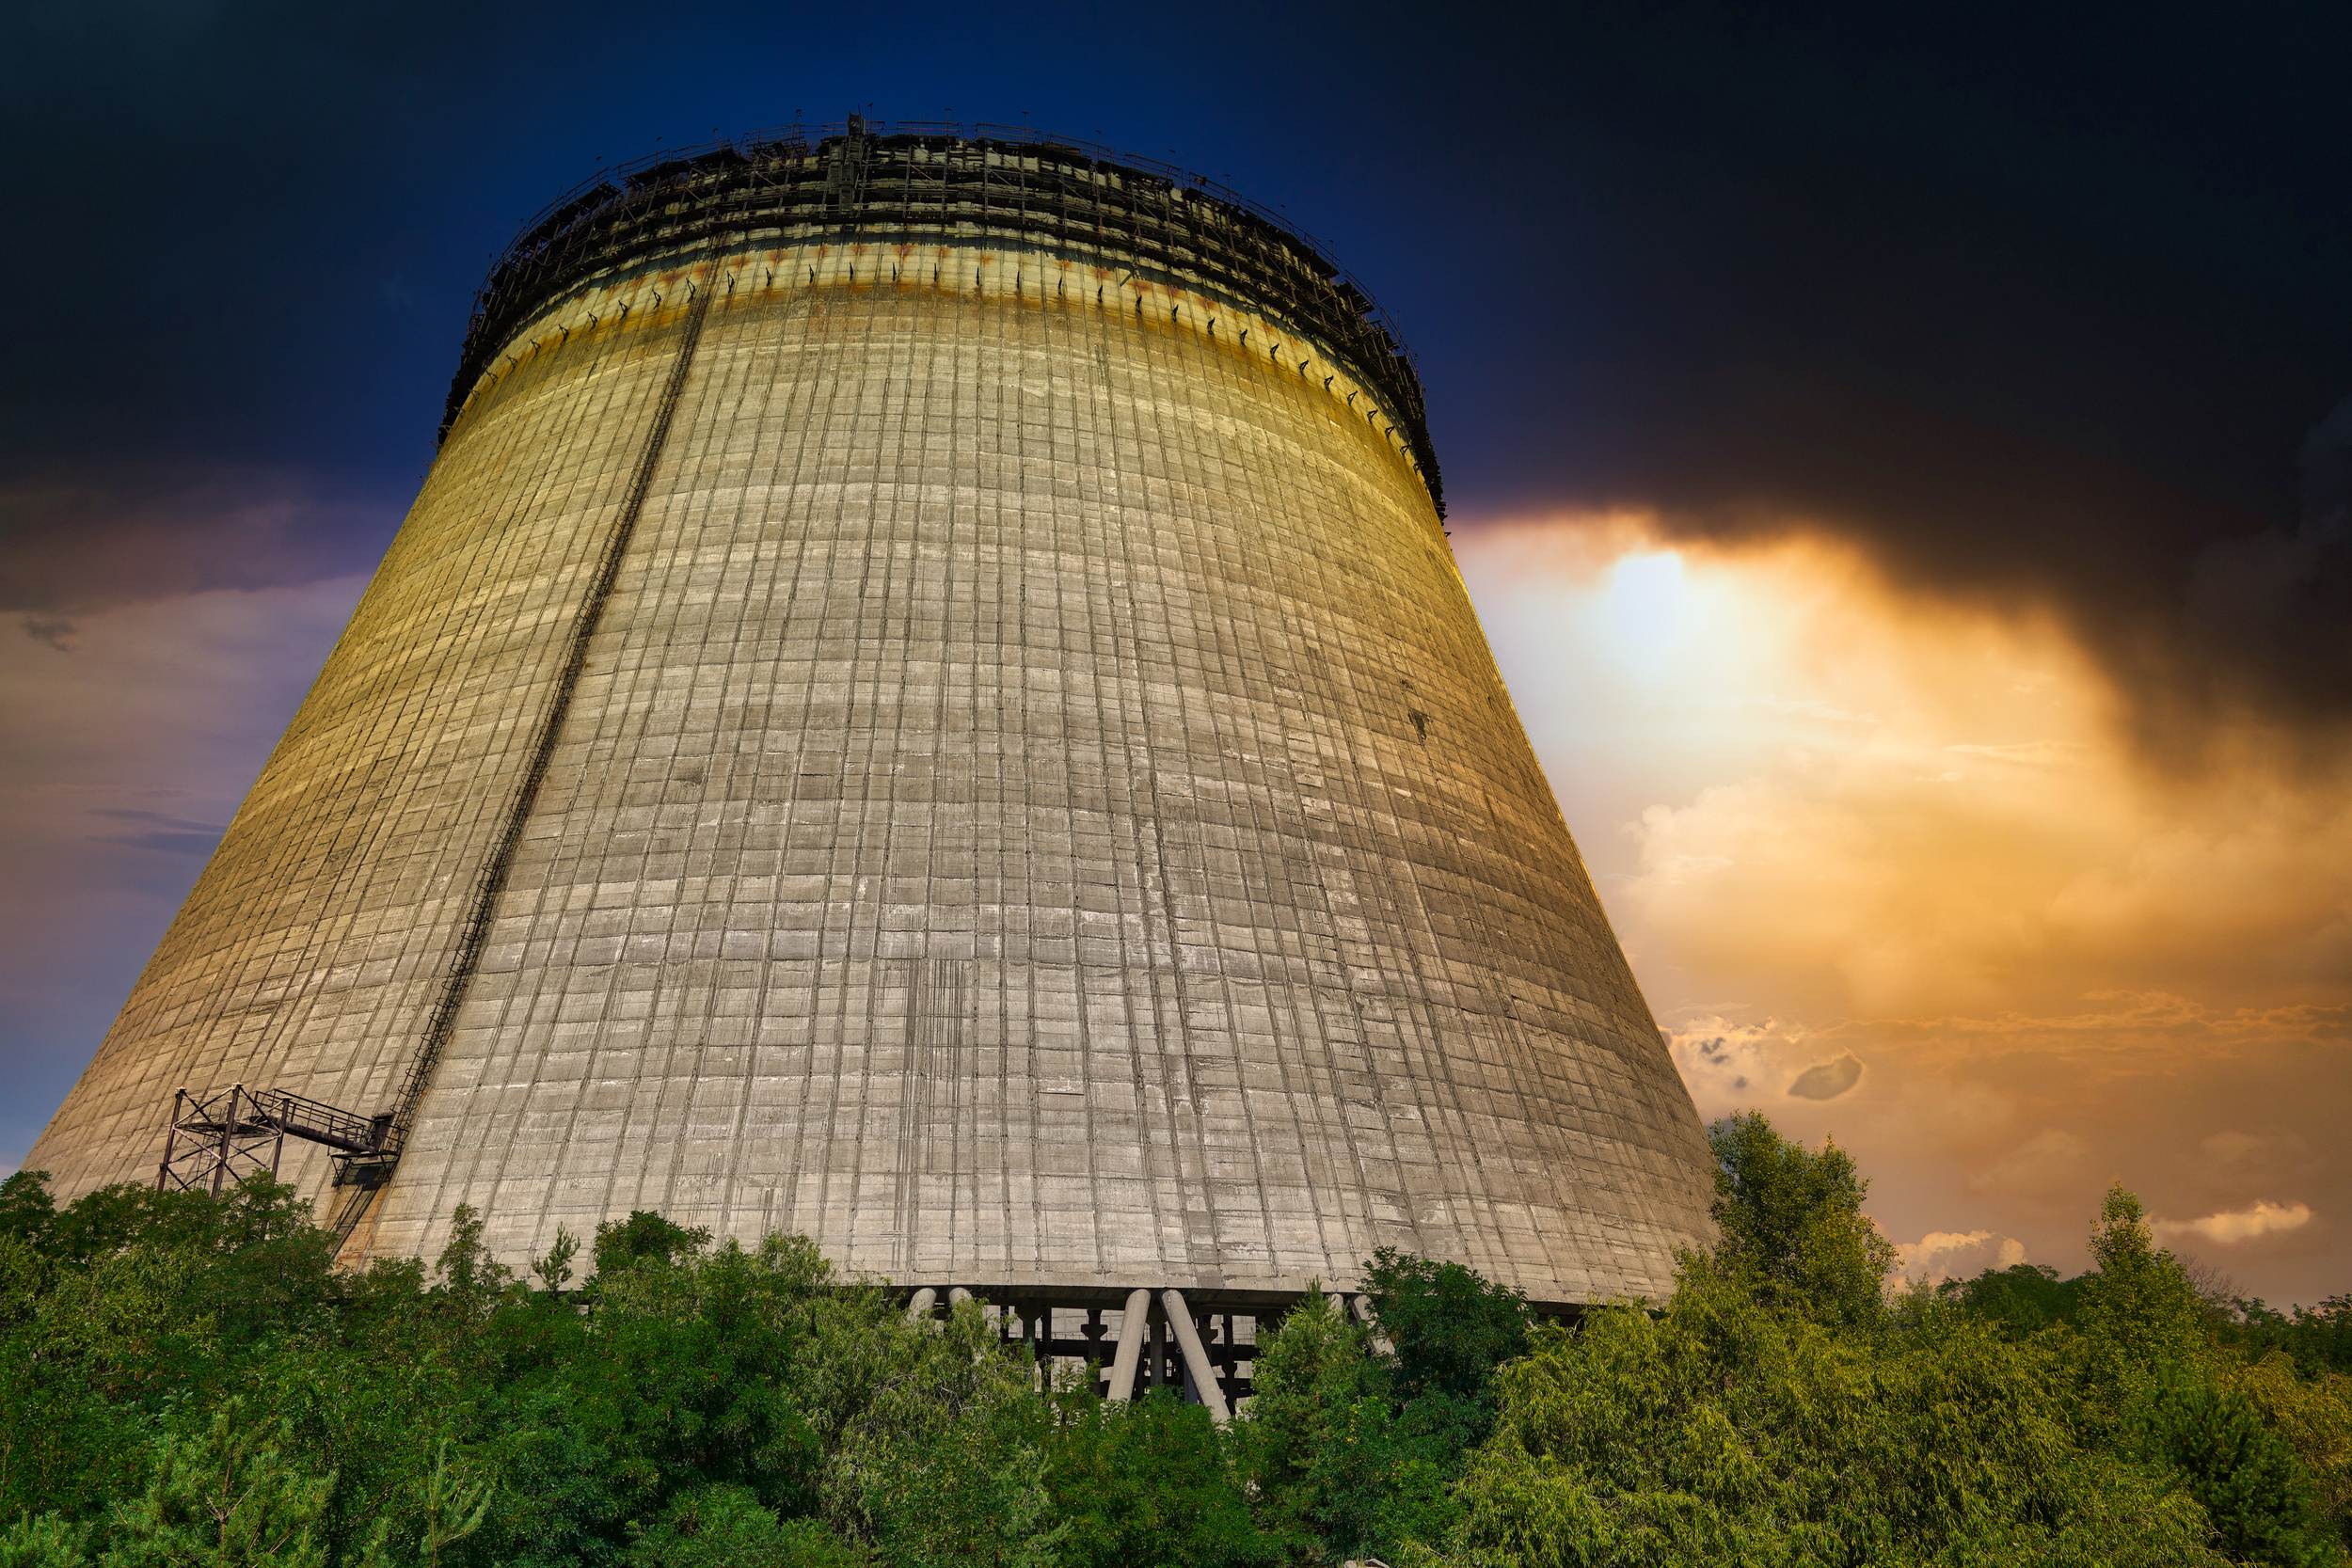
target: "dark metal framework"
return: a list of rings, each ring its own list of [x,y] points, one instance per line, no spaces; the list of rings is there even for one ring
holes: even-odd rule
[[[909,1288],[905,1307],[909,1321],[927,1322],[966,1299],[977,1301],[1002,1341],[1025,1348],[1040,1365],[1039,1385],[1048,1387],[1057,1374],[1091,1368],[1095,1391],[1114,1400],[1139,1398],[1152,1386],[1168,1386],[1185,1402],[1205,1404],[1220,1424],[1253,1392],[1259,1338],[1309,1301],[1307,1292],[1207,1288],[1126,1290],[1075,1287],[1034,1288],[975,1286]],[[1323,1295],[1325,1309],[1351,1320],[1368,1332],[1373,1352],[1384,1357],[1395,1350],[1376,1319],[1369,1294],[1334,1290]],[[1581,1307],[1534,1307],[1543,1319],[1568,1324],[1582,1320]],[[1104,1321],[1113,1307],[1120,1312],[1117,1329]]]
[[[852,116],[846,125],[792,128],[639,159],[572,189],[532,221],[500,257],[477,297],[441,430],[445,437],[480,378],[519,329],[552,302],[592,277],[695,245],[716,246],[767,230],[800,238],[1019,237],[1197,279],[1249,302],[1334,354],[1380,398],[1407,439],[1441,516],[1442,492],[1416,367],[1374,299],[1302,230],[1229,189],[1176,168],[1067,138],[1010,127],[902,121],[889,128]]]
[[[250,1089],[241,1084],[202,1098],[178,1089],[156,1181],[157,1190],[208,1191],[213,1195],[262,1170],[277,1175],[287,1137],[311,1142],[334,1149],[335,1185],[373,1190],[389,1172],[393,1156],[386,1150],[393,1118],[389,1115],[366,1117],[282,1091]]]
[[[944,1292],[927,1288],[910,1292],[908,1316],[924,1321],[968,1296],[979,1299],[1001,1341],[1025,1348],[1040,1365],[1040,1385],[1050,1384],[1057,1370],[1093,1367],[1095,1391],[1118,1399],[1139,1398],[1153,1386],[1168,1386],[1185,1402],[1208,1404],[1221,1418],[1253,1392],[1256,1346],[1260,1327],[1279,1322],[1303,1296],[1253,1294],[1246,1303],[1204,1299],[1190,1307],[1178,1291],[1086,1291],[1065,1289],[1043,1294],[959,1287]],[[1136,1350],[1121,1366],[1119,1330],[1105,1323],[1106,1311],[1134,1311],[1136,1296],[1146,1297]],[[1200,1360],[1187,1354],[1178,1318],[1189,1328]]]

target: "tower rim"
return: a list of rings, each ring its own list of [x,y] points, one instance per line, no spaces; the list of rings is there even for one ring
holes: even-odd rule
[[[995,234],[1127,256],[1141,265],[1195,277],[1276,311],[1313,337],[1393,408],[1439,517],[1445,503],[1415,359],[1375,298],[1311,236],[1285,217],[1197,173],[1048,132],[987,124],[872,120],[855,115],[840,125],[792,126],[656,152],[598,170],[526,220],[478,289],[438,435],[444,440],[505,342],[539,311],[600,271],[691,244],[747,244],[756,233],[851,242],[914,233],[967,242]]]

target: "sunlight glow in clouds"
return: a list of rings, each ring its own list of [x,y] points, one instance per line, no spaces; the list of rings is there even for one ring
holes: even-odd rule
[[[2304,1203],[2283,1206],[2261,1199],[2244,1211],[2219,1212],[2188,1222],[2155,1221],[2153,1227],[2159,1237],[2168,1241],[2196,1235],[2225,1245],[2271,1232],[2297,1229],[2310,1223],[2313,1212]]]
[[[1989,1269],[2007,1269],[2026,1260],[2026,1249],[2020,1242],[1983,1229],[1963,1233],[1931,1232],[1915,1243],[1896,1243],[1899,1265],[1905,1283],[1914,1287],[1931,1285],[1947,1279],[1968,1279]]]
[[[2352,1173],[2329,1131],[2352,1109],[2352,778],[2296,760],[2282,738],[2246,725],[2215,737],[2212,767],[2168,774],[2131,748],[2112,689],[2055,621],[2026,604],[2001,615],[1895,593],[1853,552],[1801,533],[1740,552],[1662,544],[1642,517],[1619,515],[1456,528],[1456,552],[1528,729],[1703,1117],[1756,1106],[1809,1140],[1833,1132],[1874,1180],[1872,1212],[1931,1259],[1969,1236],[2072,1270],[2106,1184],[2123,1179],[2160,1212],[2213,1214],[2185,1232],[2205,1245],[2259,1235],[2267,1251],[2231,1261],[2249,1290],[2312,1301],[2352,1284],[2352,1258],[2320,1216],[2352,1195]],[[2259,1200],[2311,1224],[2220,1225]]]

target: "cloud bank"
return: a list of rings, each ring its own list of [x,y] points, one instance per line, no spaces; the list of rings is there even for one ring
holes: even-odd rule
[[[1931,1286],[1947,1279],[1969,1279],[1988,1270],[2006,1269],[2026,1260],[2026,1248],[2014,1239],[1980,1229],[1963,1233],[1931,1232],[1916,1243],[1896,1243],[1901,1279],[1912,1288]]]
[[[1834,1134],[1875,1180],[1870,1210],[1896,1237],[1996,1237],[2071,1271],[2106,1186],[2122,1179],[2197,1241],[2233,1246],[2231,1268],[2252,1292],[2310,1301],[2341,1289],[2352,1260],[2320,1217],[2352,1197],[2352,1170],[2332,1130],[2352,1109],[2352,767],[2318,762],[2283,727],[2244,717],[2206,730],[2207,765],[2185,771],[2151,758],[2134,736],[2131,704],[2064,618],[2044,606],[1977,610],[1891,582],[1866,555],[1821,534],[1702,549],[1622,514],[1491,529],[1456,543],[1530,731],[1702,1116],[1756,1107],[1809,1140]]]
[[[2307,1227],[2314,1216],[2309,1205],[2298,1202],[2285,1206],[2261,1199],[2247,1209],[2224,1212],[2187,1221],[2155,1220],[2152,1227],[2157,1236],[2165,1241],[2194,1236],[2225,1245],[2269,1234],[2296,1230]]]

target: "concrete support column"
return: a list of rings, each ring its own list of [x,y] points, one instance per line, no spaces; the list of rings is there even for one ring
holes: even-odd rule
[[[1122,1320],[1111,1373],[1108,1399],[1126,1402],[1134,1397],[1137,1368],[1143,1347],[1151,1303],[1151,1291],[1139,1289],[1130,1292],[1122,1311]]]
[[[1171,1289],[1161,1291],[1162,1307],[1176,1338],[1194,1389],[1218,1427],[1229,1424],[1231,1414],[1215,1365],[1211,1361],[1181,1291]]]

